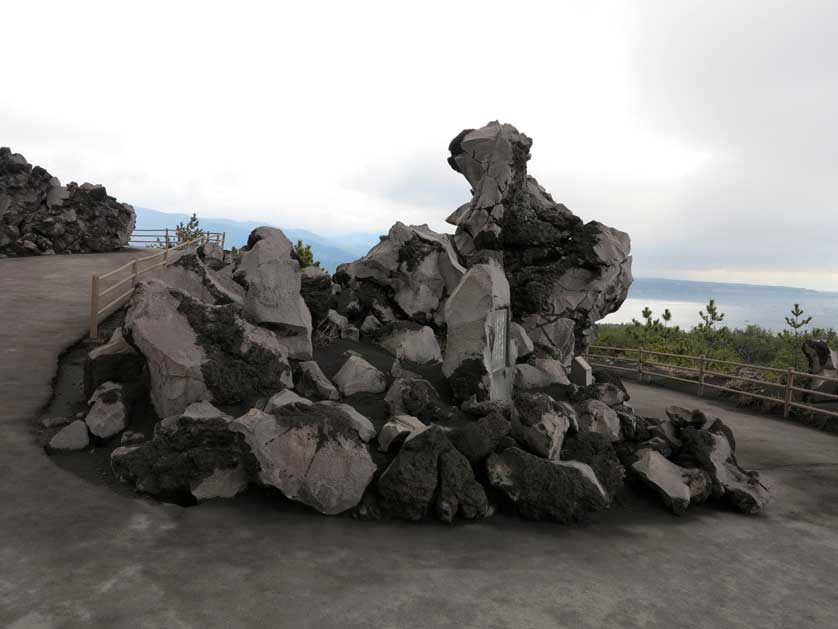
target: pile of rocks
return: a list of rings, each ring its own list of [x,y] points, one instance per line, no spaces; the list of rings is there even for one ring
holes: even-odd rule
[[[0,149],[0,256],[18,256],[63,253],[81,253],[113,251],[127,245],[135,224],[135,212],[131,206],[117,201],[100,185],[71,183],[63,187],[58,179],[39,166],[32,167],[22,155],[12,153],[6,146]]]
[[[528,518],[573,522],[610,506],[629,480],[652,488],[675,514],[711,497],[727,500],[746,514],[761,511],[769,497],[757,476],[738,467],[732,433],[719,419],[672,408],[664,420],[637,416],[618,377],[593,373],[579,354],[592,322],[619,306],[631,279],[628,236],[594,222],[584,225],[525,174],[530,140],[510,126],[492,123],[481,130],[464,132],[451,144],[452,163],[474,186],[474,199],[455,214],[458,230],[455,238],[399,223],[364,258],[340,268],[334,280],[319,270],[301,269],[290,242],[279,229],[258,228],[238,254],[188,250],[158,278],[141,282],[114,337],[89,355],[85,378],[91,406],[83,422],[64,427],[52,440],[52,450],[86,441],[101,444],[130,427],[132,404],[144,395],[159,418],[151,435],[126,437],[110,457],[115,475],[140,490],[167,499],[195,501],[235,495],[251,484],[269,487],[324,514],[351,512],[360,518],[476,519],[503,507]],[[330,344],[313,342],[314,327],[331,329]]]

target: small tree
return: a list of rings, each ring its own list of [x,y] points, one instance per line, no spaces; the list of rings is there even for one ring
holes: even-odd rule
[[[700,311],[699,314],[703,322],[702,327],[707,331],[712,331],[714,325],[723,321],[724,317],[724,313],[720,313],[715,303],[714,299],[710,299],[706,307],[706,315],[704,311]]]
[[[194,240],[200,237],[204,234],[204,230],[200,228],[199,221],[195,213],[194,212],[186,225],[182,222],[176,226],[175,231],[179,242],[186,242]]]
[[[669,322],[670,322],[672,318],[672,314],[668,308],[663,312],[661,317],[664,323],[664,327],[666,327]]]
[[[799,333],[800,328],[808,324],[812,321],[812,316],[801,318],[804,312],[796,302],[791,310],[791,317],[787,316],[785,318],[786,323],[792,330],[796,337]]]
[[[320,262],[314,259],[314,255],[311,249],[311,245],[304,245],[302,240],[298,240],[295,249],[296,254],[300,264],[301,268],[312,266],[318,267],[320,266]]]

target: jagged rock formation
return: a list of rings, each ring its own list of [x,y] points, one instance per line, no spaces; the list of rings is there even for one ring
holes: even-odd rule
[[[368,314],[372,314],[381,322],[391,322],[401,318],[424,324],[443,322],[442,308],[448,295],[455,289],[465,271],[453,249],[448,236],[434,232],[425,225],[409,227],[398,221],[373,249],[365,256],[357,261],[339,266],[336,273],[336,280],[351,290],[355,299],[355,307],[348,313],[360,324]]]
[[[14,154],[4,146],[0,150],[0,256],[18,256],[63,253],[81,253],[114,251],[127,245],[135,224],[134,208],[109,196],[103,186],[86,183],[79,185],[74,182],[64,186],[46,170],[38,166],[32,167],[22,155]]]
[[[464,130],[451,141],[449,165],[467,179],[474,193],[471,201],[457,209],[447,220],[458,228],[452,243],[468,267],[491,257],[502,260],[512,291],[512,310],[517,321],[532,315],[543,317],[545,322],[558,319],[567,319],[573,322],[577,354],[585,347],[592,324],[621,306],[632,280],[631,272],[630,241],[627,234],[594,221],[585,224],[566,207],[553,199],[526,171],[532,140],[511,125],[492,122],[482,128]]]

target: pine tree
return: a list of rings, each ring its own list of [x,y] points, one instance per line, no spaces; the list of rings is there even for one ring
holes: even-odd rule
[[[792,330],[796,337],[799,333],[799,329],[808,324],[812,321],[812,315],[804,319],[800,317],[805,313],[796,302],[791,310],[791,317],[786,316],[785,319],[786,323]]]
[[[300,264],[301,268],[312,266],[318,267],[320,266],[320,262],[314,259],[314,255],[311,249],[311,245],[304,245],[302,240],[298,240],[295,249],[296,254]]]
[[[661,318],[664,322],[664,328],[670,322],[672,318],[672,314],[668,308],[663,311]]]
[[[200,228],[199,220],[194,212],[186,225],[182,222],[176,226],[175,230],[177,237],[179,243],[188,242],[196,239],[200,237],[204,234],[204,230]]]
[[[723,321],[724,317],[724,313],[719,313],[714,299],[710,299],[706,307],[706,315],[704,311],[700,311],[699,314],[703,322],[702,327],[707,331],[712,331],[714,325]]]

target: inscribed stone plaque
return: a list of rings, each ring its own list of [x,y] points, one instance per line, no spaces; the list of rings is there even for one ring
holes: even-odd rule
[[[506,367],[508,351],[508,309],[502,309],[490,312],[487,318],[489,333],[489,340],[491,352],[489,371],[495,371]]]

